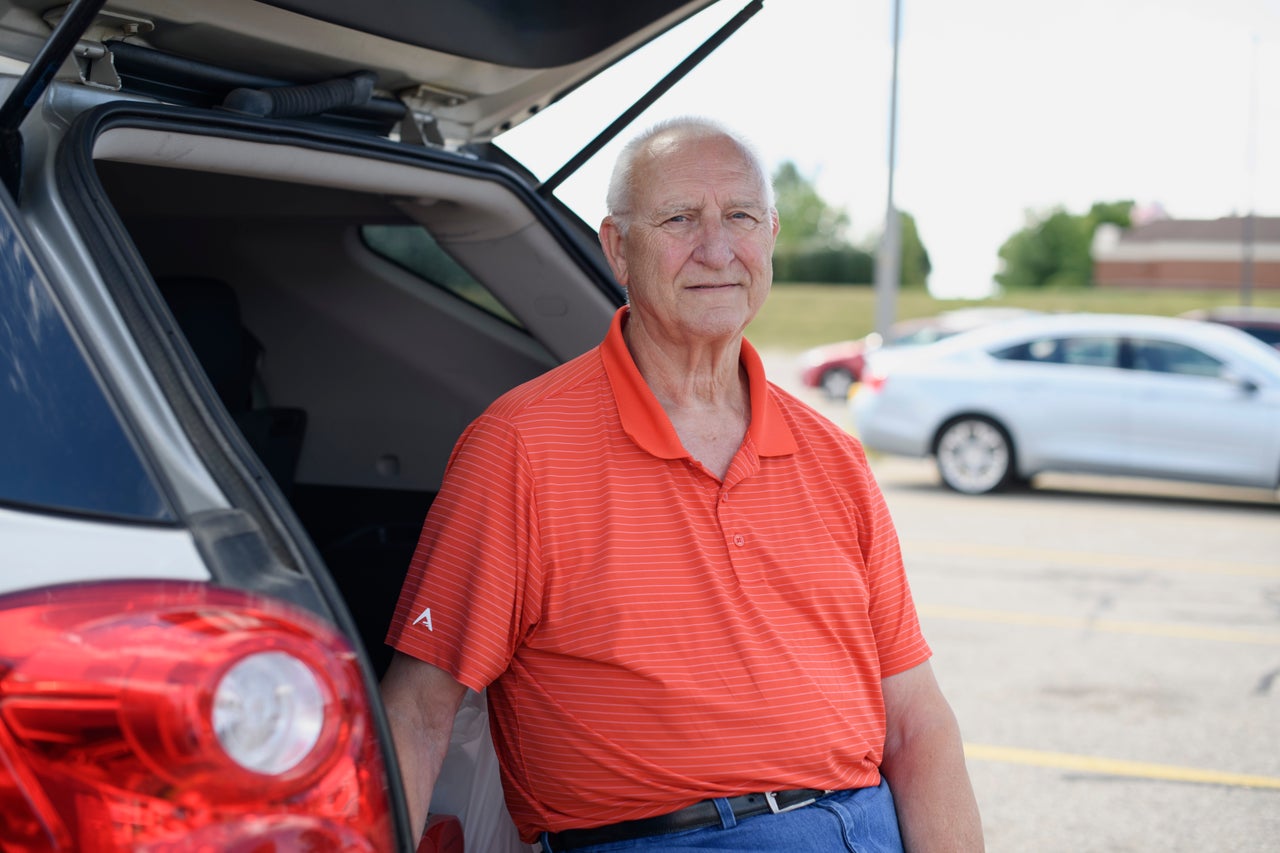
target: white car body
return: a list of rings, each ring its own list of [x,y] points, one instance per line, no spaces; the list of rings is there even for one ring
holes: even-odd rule
[[[987,492],[1045,471],[1081,472],[1162,478],[1270,488],[1280,484],[1280,356],[1263,344],[1236,329],[1164,317],[1078,314],[1031,317],[963,334],[925,348],[872,358],[863,387],[851,402],[857,433],[869,450],[914,457],[937,456],[944,483],[960,492]],[[969,425],[962,436],[947,428],[959,422]],[[1021,351],[1025,359],[997,356]],[[1162,355],[1174,363],[1151,364]]]

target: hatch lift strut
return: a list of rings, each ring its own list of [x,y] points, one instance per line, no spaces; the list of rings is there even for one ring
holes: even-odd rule
[[[549,178],[538,186],[537,193],[544,198],[550,197],[559,186],[564,181],[627,127],[640,115],[763,8],[763,0],[753,0],[727,22],[649,90],[645,95],[622,114]]]
[[[106,0],[73,0],[54,28],[52,34],[28,66],[5,102],[0,107],[0,178],[16,201],[20,191],[23,156],[23,145],[20,133],[20,126],[44,92],[63,63],[72,52],[81,36],[90,27]]]

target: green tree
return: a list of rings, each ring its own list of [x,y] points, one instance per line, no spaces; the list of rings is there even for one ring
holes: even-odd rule
[[[912,214],[899,210],[900,232],[899,285],[903,287],[925,287],[932,269],[930,257],[921,239],[916,221]],[[866,246],[868,252],[874,255],[883,239],[882,233],[873,238]]]
[[[777,244],[778,251],[789,253],[830,248],[847,244],[845,235],[849,222],[848,215],[841,209],[832,207],[820,196],[812,182],[803,175],[793,161],[783,161],[773,178],[777,209],[781,223]]]
[[[810,179],[802,174],[794,162],[784,161],[773,176],[776,201],[781,227],[774,255],[774,281],[870,285],[874,276],[874,254],[853,244],[848,237],[849,216],[842,208],[834,207],[823,199]]]
[[[1007,290],[1045,288],[1059,289],[1088,287],[1093,285],[1091,246],[1096,227],[1104,222],[1129,226],[1133,201],[1096,202],[1086,215],[1071,214],[1060,206],[1041,213],[1028,212],[1026,226],[1006,240],[998,251],[1002,269],[995,276],[997,282]]]
[[[1091,236],[1100,224],[1113,224],[1125,228],[1132,226],[1132,211],[1135,203],[1130,200],[1116,202],[1095,202],[1086,217],[1091,227]]]

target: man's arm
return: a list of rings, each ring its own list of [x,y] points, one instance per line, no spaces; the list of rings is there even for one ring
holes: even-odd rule
[[[386,710],[403,782],[409,813],[411,830],[416,843],[424,830],[432,793],[449,746],[454,720],[467,688],[443,670],[397,651],[380,684],[380,691]]]
[[[882,769],[894,798],[905,848],[910,853],[972,853],[984,850],[983,833],[976,800],[967,772],[958,724],[937,683],[928,661],[907,671],[885,678],[882,683],[887,716],[887,734]]]

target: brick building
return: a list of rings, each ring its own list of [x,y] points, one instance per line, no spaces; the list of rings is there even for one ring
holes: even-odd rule
[[[1280,290],[1280,217],[1226,217],[1214,220],[1156,220],[1124,229],[1111,225],[1101,226],[1095,234],[1092,250],[1095,284],[1100,287],[1212,289],[1241,289],[1246,270],[1250,268],[1253,289]],[[1246,248],[1252,245],[1252,263],[1246,266]],[[1252,227],[1252,242],[1247,237],[1250,223]]]

